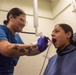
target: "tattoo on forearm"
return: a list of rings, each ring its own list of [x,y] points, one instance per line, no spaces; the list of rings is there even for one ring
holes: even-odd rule
[[[25,49],[29,50],[28,51],[28,53],[31,53],[32,52],[32,48],[35,49],[38,47],[35,45],[31,47],[23,48],[19,49],[19,46],[15,44],[12,48],[12,49],[17,50],[21,51],[19,52],[21,53],[25,53]]]
[[[29,47],[25,48],[28,50],[28,54],[29,53],[33,50]]]
[[[23,49],[18,50],[21,52],[19,53],[25,53],[25,50]]]
[[[37,45],[33,45],[35,46],[32,46],[32,48],[37,48]]]
[[[18,47],[20,46],[16,45],[11,49],[18,50]],[[19,49],[20,53],[25,53],[25,50],[22,48],[23,49]]]
[[[11,49],[18,50],[18,48],[19,46],[15,44],[15,46]]]

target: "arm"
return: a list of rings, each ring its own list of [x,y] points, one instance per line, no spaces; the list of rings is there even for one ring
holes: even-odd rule
[[[5,56],[11,57],[16,56],[29,55],[27,56],[39,54],[41,52],[38,50],[38,46],[35,44],[28,44],[30,45],[22,44],[12,44],[7,41],[3,40],[5,41],[0,41],[0,53]]]
[[[47,43],[48,39],[45,37],[41,38],[39,38],[37,44],[27,44],[29,45],[25,44],[12,44],[7,41],[4,40],[0,41],[0,53],[5,56],[12,57],[17,56],[28,55],[28,56],[32,55],[36,55],[42,52],[47,48],[47,45],[48,41]]]

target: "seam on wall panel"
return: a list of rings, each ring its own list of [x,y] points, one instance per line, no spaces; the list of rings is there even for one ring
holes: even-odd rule
[[[40,18],[49,19],[50,20],[54,20],[56,18],[63,12],[71,5],[71,3],[69,4],[63,9],[55,16],[52,18],[45,17],[41,16],[37,16]],[[9,11],[7,10],[0,9],[0,11],[7,12]],[[25,14],[28,16],[34,16],[31,14]]]
[[[42,16],[38,16],[39,18],[50,19],[48,20],[53,20],[53,18],[44,17]],[[7,12],[9,11],[7,10],[0,9],[0,11]],[[28,16],[34,16],[31,14],[25,14]]]
[[[63,9],[55,16],[54,15],[53,20],[57,17],[68,8],[71,4],[72,3],[69,4]]]

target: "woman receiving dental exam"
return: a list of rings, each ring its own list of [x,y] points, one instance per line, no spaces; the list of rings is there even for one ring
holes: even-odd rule
[[[45,70],[43,75],[76,75],[76,49],[75,44],[73,40],[73,30],[70,25],[66,24],[59,24],[55,25],[55,26],[52,32],[51,37],[52,35],[52,40],[53,44],[55,47],[56,49],[57,47],[56,54],[57,55],[52,56],[49,60],[48,64]]]

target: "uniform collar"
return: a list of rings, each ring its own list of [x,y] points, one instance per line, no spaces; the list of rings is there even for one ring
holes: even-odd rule
[[[57,49],[57,51],[56,51],[59,56],[62,56],[72,52],[75,50],[76,50],[76,47],[72,45],[67,45],[63,50]]]

